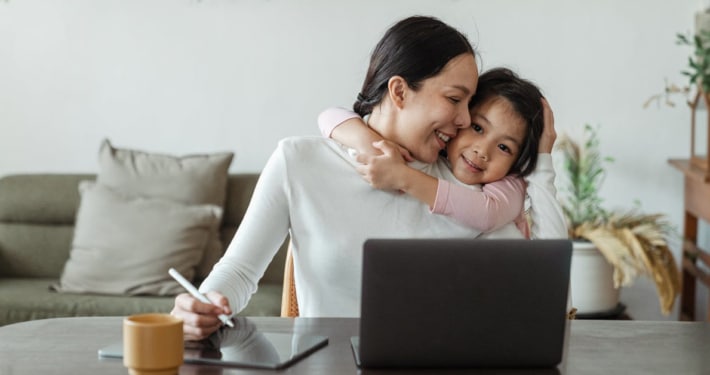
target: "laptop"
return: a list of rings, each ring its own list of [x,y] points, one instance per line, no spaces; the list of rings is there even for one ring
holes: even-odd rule
[[[537,368],[554,367],[561,362],[567,324],[566,316],[572,243],[568,240],[436,239],[370,239],[364,243],[360,335],[350,340],[357,365],[366,368],[392,367],[425,368],[461,367],[474,368]]]

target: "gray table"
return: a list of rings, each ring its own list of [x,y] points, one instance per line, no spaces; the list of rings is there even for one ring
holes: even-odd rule
[[[329,344],[287,369],[278,371],[230,368],[186,364],[181,367],[180,374],[266,374],[274,372],[293,374],[426,374],[430,373],[531,375],[536,374],[710,374],[710,323],[696,322],[669,322],[578,320],[571,322],[565,359],[558,369],[506,371],[501,370],[415,371],[404,370],[392,371],[359,371],[354,364],[348,338],[358,333],[358,320],[343,318],[296,319],[259,317],[251,319],[261,330],[275,332],[297,332],[329,336]],[[99,359],[97,353],[98,348],[121,340],[121,317],[93,317],[89,318],[65,318],[31,321],[0,327],[0,375],[49,374],[127,374],[120,360]]]

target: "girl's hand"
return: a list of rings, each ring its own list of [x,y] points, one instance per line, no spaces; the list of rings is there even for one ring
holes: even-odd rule
[[[355,159],[362,164],[357,166],[357,170],[371,186],[378,189],[393,190],[402,190],[403,175],[410,169],[406,164],[407,161],[413,160],[409,152],[393,142],[381,140],[373,143],[373,147],[380,151],[382,155],[374,155],[359,154]]]
[[[187,293],[179,294],[175,299],[174,307],[170,314],[183,319],[183,334],[185,340],[200,340],[205,338],[220,328],[223,323],[218,317],[221,314],[231,315],[231,310],[227,298],[217,292],[206,292],[206,296],[213,304],[203,303]]]
[[[375,145],[380,143],[385,142],[397,148],[398,151],[402,157],[406,162],[411,162],[415,160],[411,154],[407,149],[400,145],[390,141],[379,140],[377,141],[373,141],[371,145],[368,149],[358,150],[357,149],[358,153],[363,153],[368,155],[377,156],[383,155],[383,150]]]
[[[398,144],[392,144],[396,145],[403,159],[407,162],[411,162],[415,160],[409,151],[409,150]]]
[[[556,132],[554,126],[554,116],[551,108],[547,100],[543,98],[542,100],[543,113],[544,127],[539,144],[538,153],[551,153],[556,139]]]

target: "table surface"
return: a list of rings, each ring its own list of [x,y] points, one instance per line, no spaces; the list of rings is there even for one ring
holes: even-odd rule
[[[264,374],[272,372],[294,374],[438,374],[442,373],[527,375],[540,374],[710,374],[710,323],[696,322],[576,320],[570,322],[564,359],[558,368],[537,370],[406,370],[359,370],[354,363],[349,341],[350,337],[357,334],[360,320],[351,318],[296,318],[258,317],[250,318],[262,331],[307,333],[328,336],[329,344],[286,369],[276,371],[186,364],[180,368],[180,374]],[[63,318],[31,321],[0,327],[0,374],[16,375],[35,374],[128,374],[120,359],[100,359],[97,353],[98,349],[121,340],[122,317],[90,317],[86,318]]]

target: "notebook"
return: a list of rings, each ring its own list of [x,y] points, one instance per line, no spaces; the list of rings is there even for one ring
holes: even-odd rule
[[[524,368],[554,367],[561,362],[567,324],[566,314],[572,245],[570,240],[416,239],[370,239],[364,243],[360,335],[350,342],[359,367],[429,367]]]

